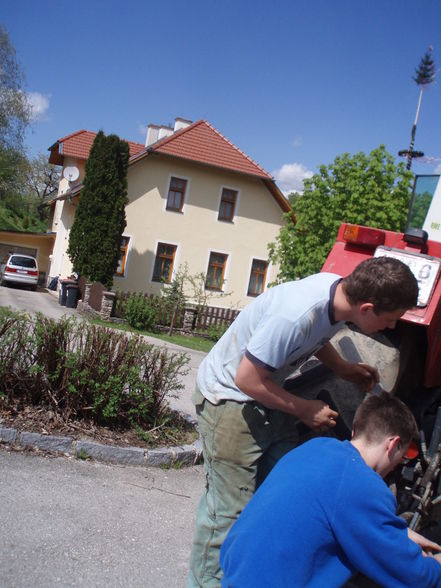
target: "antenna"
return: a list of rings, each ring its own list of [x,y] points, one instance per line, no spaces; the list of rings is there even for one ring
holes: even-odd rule
[[[79,178],[79,169],[74,166],[70,166],[63,169],[63,177],[69,181],[67,182],[72,182]]]

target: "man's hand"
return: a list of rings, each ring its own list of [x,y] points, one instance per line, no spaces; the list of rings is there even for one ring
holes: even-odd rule
[[[292,394],[271,380],[271,372],[253,363],[245,356],[242,360],[237,371],[235,382],[239,389],[249,396],[268,408],[282,411],[296,416],[310,428],[316,431],[324,431],[335,426],[338,413],[330,408],[323,400],[308,400]]]
[[[328,430],[336,425],[336,420],[338,417],[338,413],[330,408],[326,403],[320,400],[305,400],[301,408],[297,413],[298,418],[310,428],[317,432]]]
[[[373,366],[363,363],[353,363],[347,362],[337,373],[344,379],[359,385],[364,392],[369,392],[379,381],[379,374],[377,369]]]
[[[366,392],[370,391],[379,381],[379,374],[376,368],[364,363],[353,363],[346,360],[337,352],[329,341],[315,354],[318,359],[342,378],[352,382],[361,386],[362,390]]]

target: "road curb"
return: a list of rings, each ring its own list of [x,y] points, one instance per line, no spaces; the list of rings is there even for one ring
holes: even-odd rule
[[[125,447],[99,444],[95,442],[83,440],[76,440],[67,436],[59,436],[28,432],[21,432],[13,428],[5,427],[0,424],[0,443],[22,448],[36,449],[62,455],[75,457],[79,459],[93,459],[98,461],[117,464],[156,467],[189,466],[201,463],[202,453],[202,444],[200,438],[192,444],[172,447],[163,447],[151,449],[136,447]],[[181,415],[190,423],[195,424],[195,420],[187,415]]]

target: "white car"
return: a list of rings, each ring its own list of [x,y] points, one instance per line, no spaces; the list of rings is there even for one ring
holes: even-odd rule
[[[37,260],[33,257],[17,253],[10,255],[4,267],[2,267],[1,280],[1,285],[7,285],[12,283],[30,286],[33,290],[37,289],[38,280],[39,274]]]

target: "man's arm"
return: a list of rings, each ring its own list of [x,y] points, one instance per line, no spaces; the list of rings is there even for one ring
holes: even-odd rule
[[[366,575],[382,586],[441,587],[441,567],[437,556],[424,558],[421,548],[414,539],[419,537],[409,537],[404,521],[395,514],[396,502],[391,492],[379,478],[367,475],[360,468],[358,471],[347,468],[346,474],[341,482],[339,494],[336,498],[336,507],[333,513],[333,531],[341,547],[354,568]]]
[[[441,556],[440,551],[441,553],[441,546],[437,543],[430,540],[416,532],[408,528],[407,530],[409,539],[410,539],[420,546],[426,554],[430,553],[437,552],[436,557],[438,561]]]
[[[343,379],[347,380],[360,385],[363,391],[367,392],[373,388],[379,381],[379,374],[376,368],[364,363],[355,363],[345,360],[337,351],[329,341],[315,354],[318,359]]]
[[[338,416],[338,413],[329,408],[327,404],[320,400],[307,400],[296,396],[288,392],[270,379],[272,372],[256,365],[244,356],[239,366],[235,380],[236,386],[246,394],[253,398],[267,408],[279,410],[296,416],[309,427],[314,430],[324,430],[335,425],[335,420]]]

